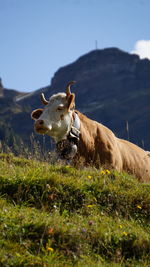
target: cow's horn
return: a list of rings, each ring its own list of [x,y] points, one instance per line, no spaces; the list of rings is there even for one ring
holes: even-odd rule
[[[72,82],[69,82],[66,88],[66,93],[68,97],[71,93],[70,88],[70,86],[77,82],[73,81],[70,81]]]
[[[41,96],[41,100],[44,105],[47,105],[49,103],[45,98],[44,93],[42,93]]]

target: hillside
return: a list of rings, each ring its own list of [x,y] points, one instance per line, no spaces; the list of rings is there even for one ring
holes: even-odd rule
[[[82,56],[74,62],[59,69],[55,74],[49,86],[40,89],[32,93],[20,98],[13,98],[13,106],[17,106],[17,111],[11,113],[10,116],[9,110],[4,114],[3,119],[8,120],[13,132],[14,132],[26,142],[28,142],[33,131],[33,123],[30,118],[30,113],[34,108],[41,107],[40,98],[41,91],[44,92],[47,97],[59,91],[64,91],[67,83],[71,80],[76,80],[77,82],[73,89],[76,95],[76,108],[91,118],[104,124],[110,128],[119,137],[127,139],[150,151],[150,141],[149,136],[150,126],[150,122],[149,118],[150,114],[150,80],[149,76],[150,70],[150,61],[146,59],[142,60],[136,55],[129,54],[116,48],[109,48],[101,50],[96,50],[92,51],[87,54]],[[2,99],[0,99],[0,116],[1,114],[1,103]],[[8,99],[4,96],[5,105]],[[128,132],[127,129],[127,122],[128,124]]]
[[[45,266],[94,266],[116,266],[120,267],[131,266],[148,267],[150,264],[150,196],[149,194],[150,184],[141,184],[135,178],[128,175],[106,170],[94,170],[90,169],[78,170],[68,166],[54,165],[50,165],[44,162],[33,161],[15,157],[11,155],[0,154],[0,167],[1,171],[0,176],[1,181],[0,186],[0,211],[1,215],[0,220],[0,260],[1,266]]]

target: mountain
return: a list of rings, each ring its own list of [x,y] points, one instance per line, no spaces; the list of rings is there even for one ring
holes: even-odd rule
[[[6,117],[12,130],[26,142],[28,142],[30,136],[33,131],[33,123],[30,118],[31,111],[35,108],[41,107],[40,98],[40,93],[44,92],[47,98],[48,97],[57,92],[64,91],[67,83],[72,80],[76,80],[76,84],[72,88],[76,96],[76,108],[78,109],[89,117],[102,123],[111,129],[118,137],[127,139],[143,147],[147,150],[150,150],[150,137],[149,139],[150,123],[150,61],[146,59],[141,60],[137,55],[133,55],[115,48],[109,48],[101,50],[96,50],[92,51],[87,54],[82,56],[74,62],[66,66],[60,68],[53,77],[50,85],[35,91],[29,94],[21,94],[4,89],[4,96],[0,100],[0,116],[1,114],[1,100],[5,106],[4,119]],[[11,103],[7,104],[8,98],[11,99]],[[9,115],[10,109],[11,106],[11,112]]]

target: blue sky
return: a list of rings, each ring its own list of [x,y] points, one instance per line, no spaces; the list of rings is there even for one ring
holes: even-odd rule
[[[150,0],[0,0],[0,77],[2,77],[3,83],[6,88],[16,89],[20,91],[32,91],[49,84],[55,72],[62,66],[64,66],[74,61],[82,55],[94,49],[95,49],[95,39],[99,49],[110,47],[117,47],[125,51],[129,52],[133,51],[141,56],[150,58]]]

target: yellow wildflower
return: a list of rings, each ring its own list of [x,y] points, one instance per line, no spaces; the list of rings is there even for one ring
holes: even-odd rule
[[[121,225],[118,226],[122,229],[124,227]]]
[[[91,208],[95,205],[87,205],[88,208]]]
[[[141,209],[143,208],[139,205],[135,206],[139,209]]]
[[[105,171],[103,169],[100,173],[101,175],[105,175]]]
[[[123,234],[125,237],[126,235],[127,237],[128,233],[124,231]]]
[[[90,175],[89,174],[88,179],[92,179],[92,176]]]
[[[105,170],[103,170],[99,173],[102,175],[110,174],[111,172],[107,169]]]
[[[48,247],[47,250],[51,252],[54,252],[54,249],[52,247]]]

